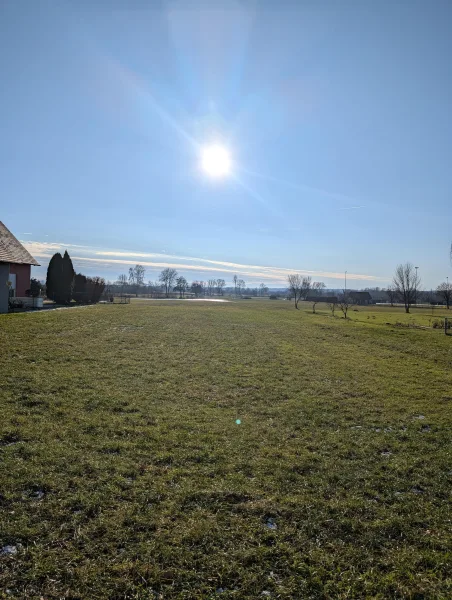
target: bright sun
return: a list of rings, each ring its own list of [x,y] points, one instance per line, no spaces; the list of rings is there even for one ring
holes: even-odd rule
[[[209,176],[219,178],[227,176],[231,170],[231,160],[230,155],[227,149],[220,145],[213,145],[203,148],[201,155],[201,165],[204,172]]]

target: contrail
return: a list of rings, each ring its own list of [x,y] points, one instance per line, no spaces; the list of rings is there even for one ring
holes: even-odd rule
[[[324,196],[329,197],[336,200],[353,201],[353,199],[345,195],[309,186],[302,184],[291,182],[286,180],[263,174],[243,168],[240,168],[240,170],[249,175],[255,177],[284,185],[291,188],[304,192],[313,193]]]
[[[365,204],[360,206],[342,207],[339,208],[339,210],[351,210],[355,209],[366,208]]]

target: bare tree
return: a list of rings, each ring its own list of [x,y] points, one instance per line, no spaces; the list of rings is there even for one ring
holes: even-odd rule
[[[244,280],[240,279],[237,282],[237,289],[239,294],[242,295],[242,293],[244,290],[246,285]]]
[[[217,279],[216,282],[217,294],[223,296],[224,292],[224,288],[226,284],[224,279]]]
[[[138,286],[142,286],[144,283],[145,268],[142,265],[138,264],[134,267],[135,281],[137,285]]]
[[[318,302],[321,301],[321,297],[322,291],[326,286],[323,282],[313,282],[311,286],[311,289],[314,293],[315,294],[311,301],[312,301],[312,308],[314,315],[315,313],[315,307]]]
[[[134,293],[138,296],[139,288],[144,285],[144,280],[145,268],[141,265],[138,264],[134,267],[129,267],[128,283]]]
[[[390,285],[386,290],[386,293],[389,299],[391,306],[393,306],[397,298],[397,291],[394,285]]]
[[[451,284],[447,282],[443,282],[437,287],[436,291],[439,296],[443,299],[446,304],[447,309],[449,309],[452,302],[452,284]]]
[[[259,294],[260,296],[264,296],[267,294],[268,294],[269,289],[268,288],[264,283],[261,283],[259,287]]]
[[[238,276],[236,275],[234,275],[233,278],[234,287],[235,291],[235,296],[237,296],[238,279]]]
[[[302,282],[302,286],[301,297],[302,299],[306,299],[309,292],[311,288],[312,283],[311,282],[311,277],[309,276],[307,277],[303,277]]]
[[[165,268],[161,273],[159,277],[159,281],[163,284],[165,291],[166,297],[169,297],[169,294],[173,287],[176,280],[178,274],[176,270],[172,268]]]
[[[311,286],[311,278],[309,277],[302,278],[300,274],[292,274],[288,275],[287,279],[289,286],[289,292],[294,299],[295,308],[298,309],[298,304],[301,299],[305,297]]]
[[[335,312],[337,304],[337,299],[334,297],[332,297],[328,303],[327,305],[331,312],[333,317],[335,316]]]
[[[348,311],[352,305],[353,303],[352,299],[349,293],[345,288],[342,293],[339,295],[338,299],[338,303],[339,307],[343,314],[345,319],[347,319],[347,315]]]
[[[184,276],[179,276],[176,281],[176,285],[174,289],[179,292],[180,296],[180,298],[183,298],[185,293],[188,288],[188,283]]]
[[[128,277],[126,274],[122,274],[118,276],[117,285],[119,285],[121,288],[121,294],[125,293],[124,292],[124,290],[128,284]]]
[[[408,262],[407,263],[398,265],[394,274],[393,283],[398,298],[404,304],[406,313],[410,313],[410,306],[415,303],[417,290],[419,290],[421,281],[414,266]]]
[[[217,280],[213,279],[209,279],[211,280],[208,280],[207,285],[208,294],[209,296],[213,296],[214,292],[215,289],[217,284]]]
[[[133,275],[132,279],[135,286],[135,292],[137,296],[140,291],[140,288],[144,285],[144,281],[145,269],[142,265],[137,264],[136,266],[130,269],[129,270],[129,275],[132,270]]]

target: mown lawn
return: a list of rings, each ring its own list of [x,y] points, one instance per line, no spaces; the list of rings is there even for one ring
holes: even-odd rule
[[[352,306],[348,312],[348,318],[354,322],[362,322],[373,325],[393,325],[399,327],[428,327],[432,328],[435,322],[442,322],[442,327],[444,327],[444,319],[447,318],[452,322],[452,311],[443,306],[434,306],[430,308],[412,306],[409,313],[405,312],[404,308],[387,305],[372,305],[370,306]],[[320,303],[316,305],[315,309],[318,314],[330,315],[331,313],[326,304]],[[312,312],[312,304],[307,302],[302,302],[300,305],[303,311]],[[336,316],[342,316],[340,310],[336,308]]]
[[[0,317],[0,470],[0,552],[0,590],[5,598],[139,599],[162,598],[258,598],[333,599],[370,598],[451,599],[451,480],[452,338],[433,330],[418,330],[309,314],[307,305],[297,312],[287,301],[240,301],[227,304],[163,302],[91,307]]]

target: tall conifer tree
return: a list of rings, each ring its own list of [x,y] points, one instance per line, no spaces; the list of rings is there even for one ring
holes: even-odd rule
[[[58,302],[57,298],[60,298],[60,283],[62,271],[62,264],[63,260],[60,253],[55,253],[52,257],[49,263],[47,271],[46,284],[46,293],[47,297],[57,302]]]

